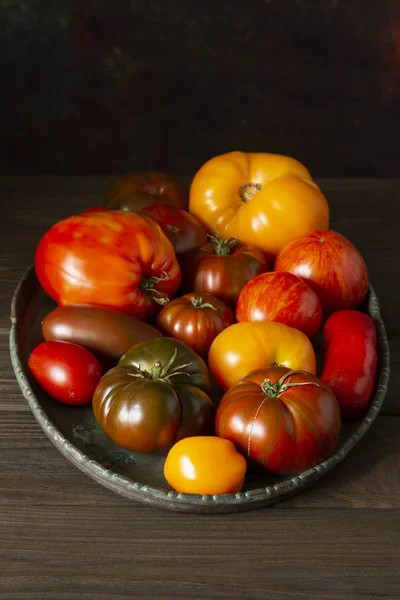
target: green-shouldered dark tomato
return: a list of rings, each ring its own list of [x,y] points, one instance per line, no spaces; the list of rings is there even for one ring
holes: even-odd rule
[[[167,451],[178,441],[186,437],[202,435],[212,435],[214,431],[215,408],[208,394],[210,390],[210,379],[207,367],[203,360],[184,342],[171,338],[159,338],[136,344],[125,353],[117,366],[104,375],[97,386],[93,400],[93,409],[95,417],[102,428],[115,443],[127,449],[147,453],[161,453]]]
[[[249,244],[242,243],[238,240],[231,238],[223,240],[213,236],[209,236],[209,243],[194,249],[180,256],[179,260],[183,275],[181,292],[191,292],[208,293],[226,302],[231,306],[235,305],[242,289],[247,282],[256,276],[268,270],[268,264],[261,250]]]
[[[332,391],[314,375],[301,371],[295,371],[282,367],[271,367],[252,372],[227,391],[219,405],[216,418],[216,427],[217,435],[229,440],[251,460],[276,474],[289,475],[311,468],[322,461],[332,452],[339,438],[341,426],[339,405]]]

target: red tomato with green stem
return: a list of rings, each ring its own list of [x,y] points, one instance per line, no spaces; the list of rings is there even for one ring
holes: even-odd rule
[[[368,289],[368,272],[365,262],[357,248],[344,236],[332,230],[319,231],[297,238],[285,246],[278,255],[275,264],[275,270],[281,272],[285,271],[301,277],[313,290],[317,295],[321,303],[324,313],[328,315],[336,311],[344,309],[353,309],[359,307],[367,295]]]
[[[249,244],[245,244],[236,239],[231,238],[223,240],[214,236],[209,236],[209,243],[186,253],[179,258],[182,271],[183,291],[190,292],[208,293],[222,300],[231,306],[235,305],[242,289],[246,283],[257,275],[268,270],[268,264],[261,250]]]
[[[41,239],[36,249],[35,264],[36,274],[44,290],[62,306],[72,304],[90,304],[116,309],[144,320],[150,319],[160,310],[161,305],[174,295],[180,284],[181,273],[172,245],[155,222],[147,217],[127,211],[89,212],[67,218],[54,225]]]
[[[270,367],[254,371],[242,379],[224,395],[218,407],[216,419],[216,431],[219,436],[229,440],[249,459],[273,473],[283,475],[292,475],[311,468],[325,459],[335,447],[339,437],[341,426],[339,405],[332,391],[316,377],[306,372],[287,369],[283,367]]]
[[[290,273],[271,272],[261,274],[247,283],[240,294],[236,309],[236,317],[239,322],[248,321],[252,322],[275,321],[300,330],[311,338],[318,332],[322,323],[322,309],[318,297],[306,283],[298,277]]]
[[[165,204],[153,204],[142,209],[140,213],[154,220],[161,228],[174,247],[176,254],[181,254],[207,243],[207,235],[205,230],[196,218],[187,211],[176,207]]]
[[[81,405],[91,402],[96,387],[103,374],[99,361],[89,350],[78,345],[67,342],[57,341],[47,341],[39,344],[29,356],[28,363],[31,373],[42,388],[53,398],[63,403],[73,405]]]
[[[173,300],[163,307],[157,318],[156,325],[163,334],[185,341],[199,356],[206,357],[213,341],[220,332],[234,322],[234,315],[230,308],[222,301],[208,294],[200,294],[194,292]]]

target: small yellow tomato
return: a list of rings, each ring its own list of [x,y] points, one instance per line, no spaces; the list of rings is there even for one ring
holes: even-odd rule
[[[204,494],[212,495],[239,492],[243,486],[247,464],[245,459],[236,449],[232,442],[215,436],[196,436],[183,439],[176,443],[168,453],[164,467],[164,476],[173,489],[179,493]]]

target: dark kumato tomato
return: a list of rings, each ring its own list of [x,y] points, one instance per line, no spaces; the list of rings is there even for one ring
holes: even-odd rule
[[[214,431],[215,408],[208,394],[210,390],[210,380],[207,367],[203,360],[184,342],[171,338],[159,338],[136,344],[121,358],[119,365],[105,374],[97,386],[93,400],[93,409],[95,417],[102,428],[115,443],[124,448],[138,452],[151,453],[161,453],[169,449],[179,440],[189,436],[212,435]]]

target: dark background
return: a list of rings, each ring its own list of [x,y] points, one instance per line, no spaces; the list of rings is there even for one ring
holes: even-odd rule
[[[0,51],[1,79],[0,104],[1,174],[112,174],[134,169],[159,169],[190,176],[210,156],[236,149],[290,154],[305,163],[315,177],[365,176],[387,177],[400,175],[398,143],[400,128],[400,2],[393,0],[99,0],[0,0]]]

